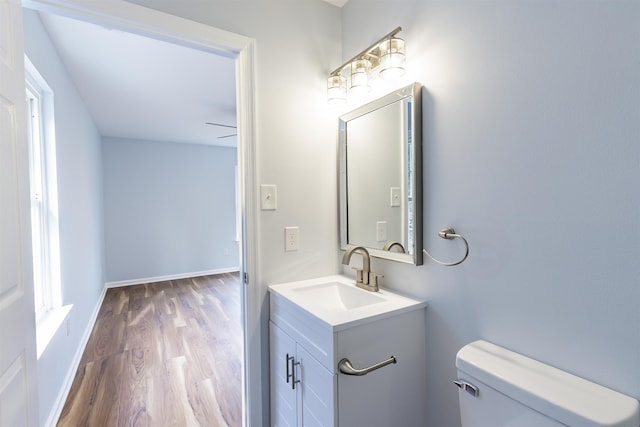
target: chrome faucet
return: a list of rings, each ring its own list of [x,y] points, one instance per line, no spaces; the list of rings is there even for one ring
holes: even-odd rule
[[[387,251],[391,251],[392,248],[397,247],[398,247],[400,253],[406,253],[406,252],[403,246],[400,242],[394,241],[389,241],[384,245],[383,250]]]
[[[359,246],[355,246],[347,249],[343,257],[342,262],[345,265],[349,265],[351,257],[354,252],[359,252],[362,256],[363,260],[362,265],[362,269],[355,268],[356,272],[356,286],[369,291],[376,292],[379,290],[378,281],[384,276],[370,271],[370,256],[366,248]]]

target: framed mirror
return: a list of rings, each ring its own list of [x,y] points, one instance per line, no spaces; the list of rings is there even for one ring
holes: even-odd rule
[[[419,265],[422,265],[422,173],[421,169],[422,119],[421,84],[415,83],[391,93],[341,116],[339,120],[340,225],[341,248],[345,249],[349,246],[365,246],[371,256]]]

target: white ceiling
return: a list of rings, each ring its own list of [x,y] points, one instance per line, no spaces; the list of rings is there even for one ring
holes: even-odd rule
[[[102,136],[213,145],[236,146],[236,137],[218,138],[235,133],[237,129],[206,125],[206,121],[236,126],[235,60],[177,45],[54,15],[41,14],[42,21],[97,126]]]

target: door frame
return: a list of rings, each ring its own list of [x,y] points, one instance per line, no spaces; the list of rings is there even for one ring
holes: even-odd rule
[[[243,426],[261,426],[263,420],[261,348],[260,300],[257,258],[257,244],[258,228],[255,197],[256,193],[255,106],[255,40],[250,38],[193,21],[120,0],[105,2],[88,2],[80,0],[22,0],[23,7],[116,29],[232,58],[236,60],[236,95],[237,99],[239,195],[242,223],[241,246],[242,250],[241,271],[241,280],[244,284],[242,294],[242,311],[244,350],[243,355]]]

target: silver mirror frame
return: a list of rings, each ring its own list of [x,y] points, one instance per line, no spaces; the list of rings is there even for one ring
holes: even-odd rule
[[[410,125],[407,134],[411,143],[404,141],[407,145],[406,158],[411,160],[411,174],[405,169],[403,178],[407,183],[412,199],[408,201],[408,194],[404,194],[406,202],[411,206],[406,211],[405,224],[412,224],[409,238],[413,241],[412,253],[408,254],[367,247],[371,256],[378,258],[418,265],[422,265],[423,261],[422,226],[422,93],[422,85],[418,82],[396,90],[339,117],[339,194],[340,243],[343,250],[358,243],[348,241],[347,174],[346,170],[347,154],[346,146],[347,142],[347,125],[349,121],[397,102],[406,100],[410,106],[410,112],[408,116]],[[407,229],[402,232],[409,234]]]

